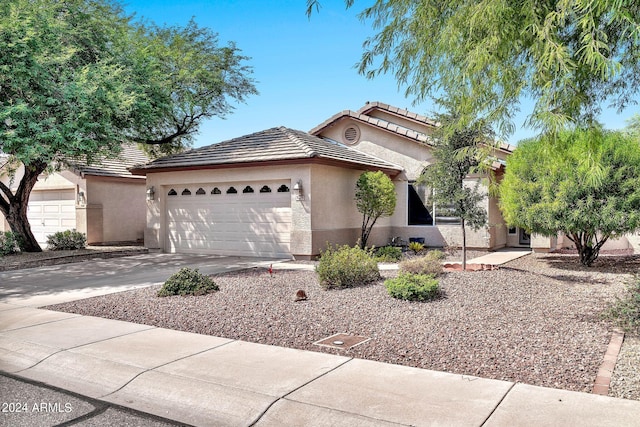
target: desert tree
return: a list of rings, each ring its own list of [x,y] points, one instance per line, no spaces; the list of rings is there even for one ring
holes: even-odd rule
[[[506,171],[499,188],[500,204],[506,223],[545,236],[554,237],[562,233],[575,244],[581,263],[586,266],[592,265],[606,241],[640,229],[640,146],[637,139],[627,133],[619,131],[606,131],[596,127],[559,132],[552,142],[545,136],[521,142],[517,150],[507,159]]]
[[[367,241],[374,226],[378,219],[382,217],[391,216],[394,212],[396,204],[396,196],[395,187],[391,179],[381,171],[375,172],[365,172],[361,174],[356,184],[356,192],[355,196],[356,206],[359,212],[363,214],[361,229],[360,245],[362,249],[366,248]]]
[[[117,2],[109,0],[4,0],[0,4],[0,151],[5,155],[3,174],[11,176],[21,164],[25,172],[15,188],[0,180],[0,209],[25,251],[41,251],[27,220],[27,205],[31,191],[42,173],[60,168],[70,159],[92,162],[119,154],[123,143],[137,142],[149,145],[154,154],[173,152],[189,145],[203,119],[229,114],[232,101],[242,101],[256,91],[244,58],[234,45],[218,46],[216,34],[191,22],[185,27],[159,27],[132,21]]]

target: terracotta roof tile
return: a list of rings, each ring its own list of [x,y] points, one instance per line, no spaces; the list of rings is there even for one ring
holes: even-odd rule
[[[134,173],[141,173],[145,171],[189,167],[221,165],[227,165],[278,160],[291,160],[316,158],[329,159],[351,164],[362,165],[383,169],[401,171],[400,167],[349,147],[311,135],[305,132],[282,127],[273,128],[181,153],[157,159],[144,165],[133,168]]]

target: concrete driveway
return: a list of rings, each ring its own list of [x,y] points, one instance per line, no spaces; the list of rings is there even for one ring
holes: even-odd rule
[[[168,277],[183,267],[197,268],[202,273],[213,274],[254,267],[266,268],[271,264],[282,260],[248,257],[230,257],[207,255],[151,253],[127,257],[106,259],[95,259],[78,263],[9,271],[0,273],[0,302],[19,305],[36,307],[86,298],[94,296],[164,283]]]

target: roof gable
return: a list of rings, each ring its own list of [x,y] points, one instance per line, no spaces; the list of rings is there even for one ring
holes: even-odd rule
[[[207,146],[168,156],[157,159],[144,165],[137,166],[131,169],[134,174],[145,174],[150,171],[156,170],[181,169],[193,169],[219,166],[231,167],[241,165],[269,162],[298,161],[313,159],[318,159],[391,171],[401,171],[400,167],[349,147],[311,135],[305,132],[282,127],[276,127]]]
[[[367,102],[364,106],[357,111],[345,110],[334,115],[309,131],[310,134],[319,136],[325,130],[341,120],[348,119],[354,120],[384,131],[390,132],[405,139],[428,145],[432,145],[431,135],[427,131],[439,127],[439,123],[425,116],[403,109],[379,102]],[[495,148],[509,154],[513,152],[516,147],[504,142],[496,142]]]

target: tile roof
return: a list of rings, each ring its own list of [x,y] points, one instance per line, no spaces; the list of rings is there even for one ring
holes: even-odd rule
[[[344,118],[350,118],[376,127],[415,141],[421,143],[431,145],[432,141],[431,137],[424,133],[391,122],[383,119],[370,116],[371,110],[382,110],[420,123],[424,125],[435,127],[439,126],[439,123],[425,116],[386,104],[379,102],[366,102],[368,103],[357,111],[345,110],[334,115],[309,131],[313,135],[319,135],[326,128],[332,124]],[[495,148],[511,153],[517,148],[507,143],[501,142],[496,142]]]
[[[310,134],[314,135],[318,135],[326,128],[332,124],[346,117],[359,121],[396,134],[424,144],[430,144],[431,139],[428,135],[388,121],[380,118],[372,117],[359,111],[355,112],[351,110],[345,110],[334,115],[309,131]]]
[[[358,113],[366,114],[375,109],[383,110],[391,113],[429,125],[435,127],[439,125],[439,123],[427,117],[413,112],[376,101],[377,102],[367,102],[363,107],[358,110]]]
[[[320,159],[392,171],[402,171],[401,167],[335,142],[323,139],[305,132],[284,127],[276,127],[181,153],[157,159],[146,164],[132,168],[133,174],[144,174],[149,171],[160,169],[171,169],[192,168],[221,165],[235,165],[245,163],[291,160]]]
[[[136,144],[127,144],[122,146],[122,152],[115,158],[103,158],[98,162],[89,165],[81,161],[70,160],[66,162],[69,168],[82,176],[88,175],[95,176],[116,177],[139,178],[131,173],[129,169],[138,164],[148,162],[149,158],[144,151],[138,148]]]

